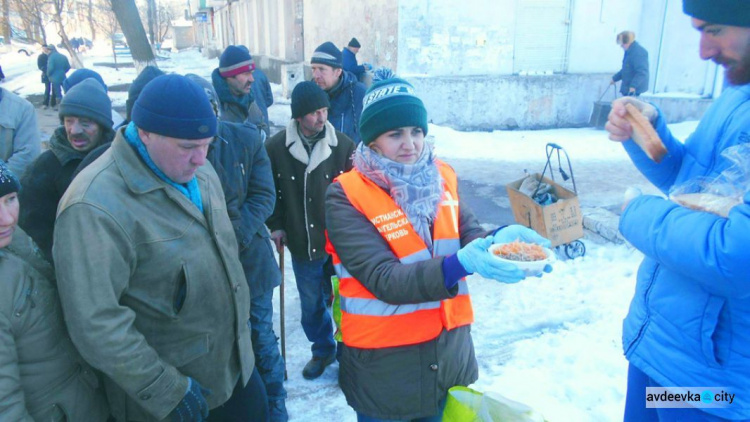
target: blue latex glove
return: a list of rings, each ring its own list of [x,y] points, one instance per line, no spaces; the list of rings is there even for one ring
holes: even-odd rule
[[[488,249],[493,243],[493,237],[489,237],[476,239],[459,250],[456,255],[461,265],[470,273],[477,273],[483,277],[496,280],[505,283],[517,283],[525,278],[525,273],[515,265],[510,263],[506,263],[496,259]]]
[[[493,244],[504,244],[519,240],[526,243],[532,243],[540,245],[547,248],[551,248],[551,242],[537,233],[537,232],[527,227],[515,224],[502,228],[493,234]]]
[[[203,422],[208,416],[209,412],[209,408],[205,397],[211,394],[210,390],[204,388],[195,380],[189,377],[188,379],[189,383],[185,396],[183,398],[169,415],[170,420],[174,422]]]
[[[369,63],[365,62],[364,64],[363,62],[363,66],[369,71],[372,70],[373,66]]]

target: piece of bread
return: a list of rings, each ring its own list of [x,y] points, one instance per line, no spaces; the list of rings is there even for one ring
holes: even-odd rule
[[[663,157],[667,154],[667,150],[648,119],[632,104],[626,102],[625,107],[627,111],[626,118],[633,128],[632,138],[641,148],[647,156],[655,162],[659,163]]]

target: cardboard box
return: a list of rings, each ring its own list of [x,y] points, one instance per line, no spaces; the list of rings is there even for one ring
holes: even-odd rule
[[[520,224],[531,228],[544,237],[550,240],[553,247],[571,242],[583,237],[583,227],[579,199],[575,193],[559,185],[550,179],[545,177],[542,181],[552,186],[558,199],[556,203],[543,206],[535,202],[532,198],[518,190],[525,177],[506,185],[507,190],[515,220]],[[538,172],[530,176],[538,180],[542,177]]]

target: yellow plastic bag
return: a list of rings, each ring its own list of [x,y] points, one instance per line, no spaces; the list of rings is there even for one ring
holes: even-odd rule
[[[442,422],[544,422],[545,420],[542,415],[525,405],[496,394],[485,394],[467,387],[455,386],[449,390],[443,416]]]

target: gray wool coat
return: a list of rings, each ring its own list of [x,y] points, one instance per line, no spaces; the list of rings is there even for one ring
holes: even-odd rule
[[[64,322],[52,268],[42,257],[39,251],[28,236],[20,229],[16,229],[11,244],[0,251],[0,421],[106,421],[109,413],[104,394],[93,371],[83,360],[70,341]]]

